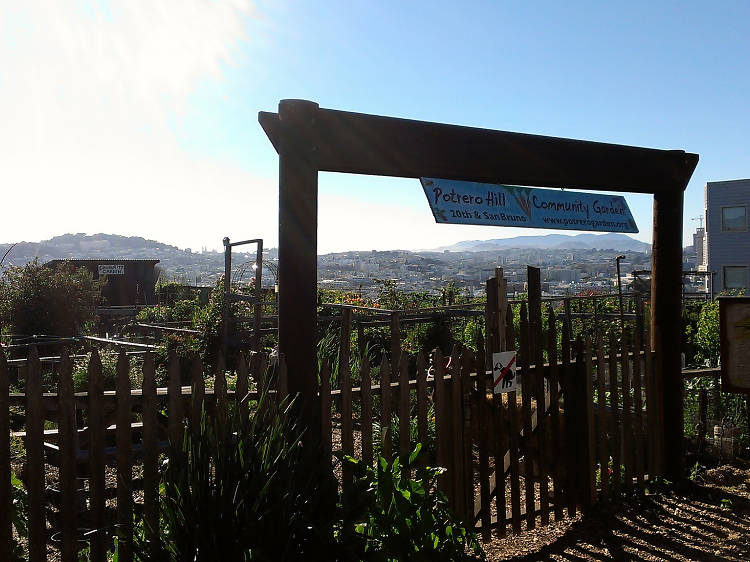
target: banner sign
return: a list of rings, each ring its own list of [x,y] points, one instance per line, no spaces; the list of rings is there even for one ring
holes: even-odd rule
[[[124,264],[98,264],[98,275],[124,275]]]
[[[519,381],[516,375],[516,351],[509,351],[507,352],[499,352],[493,353],[493,393],[496,394],[516,391],[519,385]]]
[[[594,231],[637,233],[638,229],[624,197],[601,194],[461,181],[430,178],[420,178],[421,182],[436,222],[441,223]]]

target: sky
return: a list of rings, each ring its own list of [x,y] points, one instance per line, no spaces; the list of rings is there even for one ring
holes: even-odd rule
[[[699,153],[701,159],[685,193],[684,244],[688,244],[702,214],[705,182],[750,177],[750,110],[750,35],[746,33],[750,2],[511,2],[239,0],[0,0],[0,242],[37,241],[68,232],[132,234],[191,249],[219,248],[224,235],[236,240],[263,237],[268,248],[278,241],[278,157],[256,120],[259,111],[276,111],[281,98],[310,99],[327,108],[512,131]],[[435,224],[418,180],[321,173],[319,179],[319,253],[357,249],[425,249],[467,240],[550,233],[542,230]],[[637,239],[651,242],[652,197],[627,193],[626,198],[640,230]]]

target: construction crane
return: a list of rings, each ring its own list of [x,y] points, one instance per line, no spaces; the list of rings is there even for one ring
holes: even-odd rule
[[[704,216],[702,215],[700,215],[689,219],[693,221],[699,220],[699,226],[702,230],[703,227],[703,224]]]

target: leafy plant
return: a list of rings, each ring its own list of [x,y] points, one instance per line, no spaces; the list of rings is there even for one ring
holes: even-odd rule
[[[72,264],[62,263],[55,267],[50,267],[40,264],[36,259],[22,267],[12,266],[3,271],[0,281],[0,325],[9,327],[16,333],[25,335],[40,334],[71,337],[85,332],[94,319],[97,306],[100,300],[100,285],[85,268],[75,268]]]
[[[335,560],[334,524],[336,515],[336,482],[319,448],[302,446],[303,430],[292,413],[293,403],[284,401],[278,409],[269,401],[267,393],[263,393],[255,411],[248,418],[231,413],[225,422],[202,415],[200,428],[187,427],[181,449],[173,450],[162,472],[163,497],[160,503],[160,541],[151,543],[144,539],[137,541],[136,550],[143,560],[195,561],[212,560]]]
[[[437,478],[445,469],[422,466],[419,460],[422,445],[418,445],[407,459],[396,458],[390,463],[382,457],[378,458],[375,468],[349,456],[342,459],[350,466],[354,475],[353,485],[345,490],[343,499],[344,521],[341,533],[343,539],[356,541],[360,550],[359,560],[395,561],[410,560],[442,560],[449,561],[485,559],[476,535],[452,513],[444,495],[437,490]],[[413,470],[416,477],[409,476]]]
[[[27,507],[28,501],[27,492],[21,480],[15,474],[11,472],[11,482],[12,512],[11,517],[13,528],[15,532],[13,539],[12,554],[14,560],[24,560],[24,550],[21,544],[28,537],[27,518]]]

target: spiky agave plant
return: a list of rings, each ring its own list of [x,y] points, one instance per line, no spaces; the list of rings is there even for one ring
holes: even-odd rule
[[[203,414],[198,432],[187,426],[181,449],[172,451],[162,470],[159,541],[137,540],[136,551],[142,560],[194,561],[212,560],[326,560],[334,558],[334,522],[336,515],[337,485],[319,447],[303,446],[304,430],[294,414],[294,401],[286,400],[277,406],[270,400],[267,390],[262,394],[256,407],[244,417],[234,411],[224,420]]]

